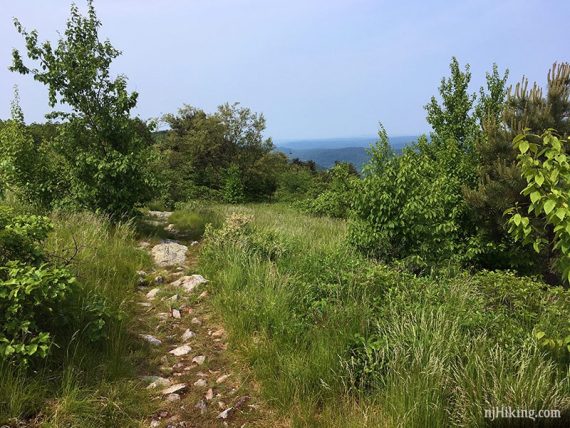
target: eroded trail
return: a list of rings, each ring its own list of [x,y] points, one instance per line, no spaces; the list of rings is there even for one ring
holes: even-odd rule
[[[196,242],[179,242],[172,240],[152,240],[139,243],[153,256],[155,267],[152,272],[140,272],[139,324],[137,331],[141,338],[149,343],[152,356],[141,369],[141,375],[160,410],[149,418],[148,424],[153,427],[275,426],[264,407],[257,398],[251,380],[227,350],[226,333],[212,311],[208,301],[210,283],[196,271],[196,259],[200,244]],[[152,212],[154,226],[168,228],[168,212]]]

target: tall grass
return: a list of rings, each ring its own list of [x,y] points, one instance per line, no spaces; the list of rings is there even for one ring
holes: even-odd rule
[[[532,336],[533,325],[549,319],[548,304],[554,304],[541,284],[507,275],[482,273],[474,276],[460,272],[423,278],[362,258],[345,245],[346,227],[343,221],[305,216],[283,206],[254,205],[238,207],[220,206],[214,208],[223,216],[235,215],[224,228],[207,236],[200,260],[201,268],[210,279],[216,307],[223,316],[233,344],[254,369],[265,397],[292,418],[294,425],[331,427],[359,426],[420,427],[485,426],[484,409],[506,405],[524,408],[569,410],[568,363],[554,360],[536,344]],[[553,427],[562,421],[550,421]]]
[[[14,371],[13,366],[0,366],[0,424],[38,417],[45,426],[64,427],[137,426],[140,419],[147,414],[149,405],[144,392],[132,382],[139,345],[132,334],[137,271],[148,266],[150,262],[148,255],[136,247],[133,228],[129,223],[113,225],[104,217],[89,213],[64,213],[52,215],[54,229],[45,244],[45,251],[54,263],[67,266],[77,278],[77,289],[66,303],[66,313],[72,314],[54,335],[55,342],[47,359],[35,363],[27,370]]]

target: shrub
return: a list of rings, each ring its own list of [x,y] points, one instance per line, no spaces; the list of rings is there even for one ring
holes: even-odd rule
[[[49,265],[41,246],[52,226],[47,218],[34,216],[13,216],[6,207],[0,207],[0,360],[26,364],[31,357],[45,357],[53,338],[54,325],[62,309],[62,304],[75,287],[75,280],[69,271]]]

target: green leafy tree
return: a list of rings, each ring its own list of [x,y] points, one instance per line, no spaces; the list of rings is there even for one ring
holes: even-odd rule
[[[463,72],[457,60],[454,56],[450,64],[451,77],[442,79],[439,90],[441,105],[434,96],[425,107],[427,114],[427,121],[433,128],[432,138],[436,144],[449,140],[456,141],[459,147],[466,152],[472,151],[476,139],[479,133],[475,111],[475,105],[476,95],[469,93],[469,85],[471,78],[470,66],[467,64]]]
[[[135,207],[151,198],[158,184],[148,167],[151,154],[151,135],[145,124],[129,115],[136,105],[138,94],[127,90],[126,76],[111,77],[110,65],[121,53],[107,41],[99,41],[99,29],[102,23],[98,20],[92,1],[88,1],[88,11],[86,16],[81,15],[77,7],[72,5],[70,18],[64,33],[55,46],[48,41],[39,43],[37,31],[26,31],[19,21],[15,20],[15,28],[25,38],[27,59],[35,63],[35,67],[26,65],[20,52],[14,49],[11,70],[23,74],[31,74],[35,80],[47,86],[50,106],[67,105],[66,111],[54,111],[47,117],[62,120],[56,141],[57,150],[67,161],[70,190],[68,202],[90,209],[106,212],[116,216],[133,213]]]
[[[551,263],[551,268],[556,268],[561,274],[565,283],[570,281],[570,158],[567,151],[570,146],[570,138],[563,142],[551,131],[547,131],[538,138],[523,134],[518,135],[513,142],[514,147],[519,153],[517,157],[517,164],[527,184],[521,193],[527,198],[525,203],[508,210],[511,215],[508,221],[509,231],[516,239],[526,243],[531,243],[536,253],[546,253],[546,257]]]
[[[475,260],[485,268],[511,268],[526,274],[545,273],[544,268],[548,263],[543,254],[537,255],[515,242],[505,226],[503,213],[510,207],[526,204],[526,198],[521,192],[527,185],[517,163],[517,153],[512,144],[513,139],[526,128],[532,133],[526,137],[536,144],[540,142],[538,136],[546,129],[556,127],[563,139],[570,134],[569,124],[567,119],[570,115],[570,64],[555,64],[549,72],[546,93],[536,84],[529,88],[528,80],[523,78],[521,82],[508,89],[501,113],[498,118],[493,114],[484,121],[484,135],[477,147],[477,156],[479,162],[477,184],[464,192],[472,218],[478,229]],[[491,92],[497,94],[495,104],[499,107],[500,95],[504,93],[505,80],[493,75],[490,82]]]
[[[232,165],[227,169],[223,192],[224,201],[228,203],[235,204],[241,203],[245,201],[244,187],[239,167],[236,165]]]
[[[23,113],[19,105],[19,98],[16,90],[15,99],[12,105],[12,118],[4,123],[0,130],[0,181],[5,189],[13,192],[22,200],[40,209],[49,210],[57,198],[68,190],[65,183],[61,157],[54,152],[52,144],[53,140],[49,138],[53,129],[36,125],[32,128],[25,125]]]

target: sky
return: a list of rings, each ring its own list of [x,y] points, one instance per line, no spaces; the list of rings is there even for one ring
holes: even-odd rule
[[[95,0],[95,7],[103,26],[99,34],[124,53],[113,65],[113,72],[127,75],[130,89],[139,91],[139,103],[134,113],[145,119],[176,111],[185,103],[211,111],[224,102],[238,102],[266,116],[267,134],[277,140],[366,136],[376,134],[378,122],[382,122],[390,135],[415,135],[429,131],[423,107],[436,92],[441,78],[447,76],[451,56],[471,65],[473,91],[478,90],[493,63],[510,70],[510,83],[517,82],[523,75],[544,85],[547,72],[554,61],[570,61],[570,47],[563,33],[570,18],[570,1],[566,0],[261,0]],[[13,27],[12,18],[16,16],[28,30],[38,29],[40,40],[56,41],[65,26],[71,2],[67,0],[0,0],[0,118],[8,118],[14,85],[18,85],[26,122],[41,121],[48,110],[46,88],[28,76],[8,72],[13,48],[23,49],[23,41]],[[86,0],[76,0],[77,4],[85,11]]]

